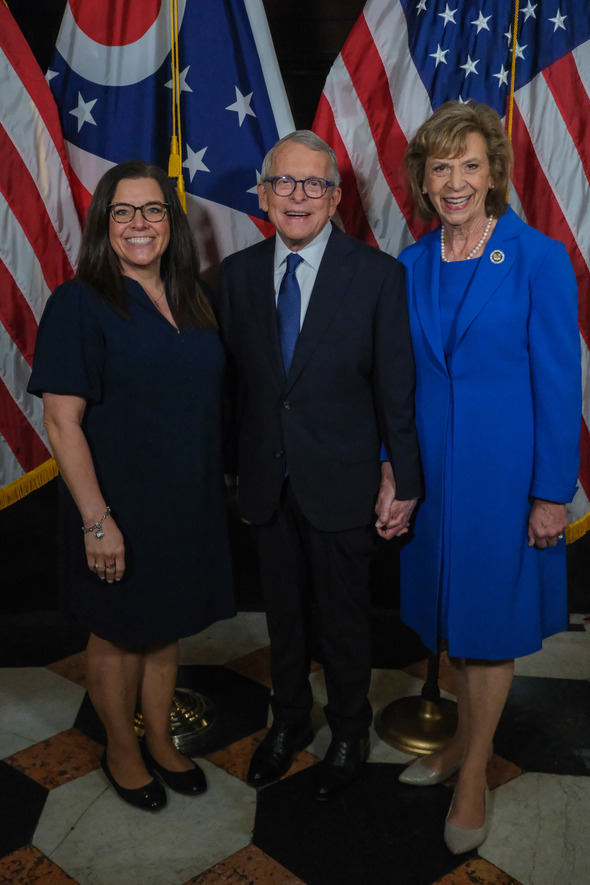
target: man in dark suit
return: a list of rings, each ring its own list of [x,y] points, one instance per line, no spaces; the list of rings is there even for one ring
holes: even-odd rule
[[[404,269],[395,259],[345,235],[330,222],[341,196],[335,153],[318,136],[303,129],[280,140],[265,158],[258,190],[260,202],[279,235],[230,256],[222,263],[219,308],[222,331],[237,373],[239,506],[242,519],[254,525],[271,647],[273,726],[252,757],[247,782],[259,787],[284,775],[295,752],[311,742],[310,633],[310,601],[315,601],[328,700],[325,712],[334,738],[319,769],[313,797],[322,802],[358,777],[369,750],[368,730],[373,715],[367,697],[371,671],[368,570],[376,542],[375,513],[379,532],[388,537],[405,533],[421,486],[419,455],[413,415],[414,368],[407,317]],[[381,467],[381,442],[390,458]]]

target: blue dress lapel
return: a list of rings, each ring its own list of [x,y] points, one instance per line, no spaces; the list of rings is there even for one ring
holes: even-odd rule
[[[511,242],[521,229],[521,224],[510,208],[504,215],[500,217],[479,261],[470,286],[469,297],[465,299],[458,315],[456,329],[456,350],[460,345],[471,325],[497,291],[512,268],[515,260],[516,254]]]

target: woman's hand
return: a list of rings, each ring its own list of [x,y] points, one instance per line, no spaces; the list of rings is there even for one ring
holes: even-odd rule
[[[541,499],[534,499],[528,523],[528,530],[529,546],[535,546],[542,549],[547,546],[554,547],[562,536],[568,522],[566,505]]]
[[[44,421],[53,454],[61,474],[79,510],[82,524],[88,528],[100,520],[108,507],[98,483],[92,458],[87,441],[81,427],[82,420],[86,409],[86,399],[77,396],[43,393]],[[122,578],[125,568],[125,555],[123,537],[110,513],[102,521],[103,537],[97,539],[93,531],[85,533],[84,538],[88,567],[102,579],[111,583]]]
[[[103,537],[98,539],[93,532],[86,533],[84,539],[88,566],[90,570],[103,580],[106,578],[107,582],[120,581],[125,571],[125,550],[123,537],[111,515],[107,515],[102,523]]]

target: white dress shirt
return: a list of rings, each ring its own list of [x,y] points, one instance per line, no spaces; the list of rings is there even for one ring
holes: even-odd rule
[[[303,324],[308,307],[320,264],[332,229],[331,223],[328,223],[310,244],[298,251],[303,260],[295,270],[301,293],[300,330]],[[279,288],[286,269],[287,258],[291,251],[277,233],[275,241],[274,272],[275,302],[278,298]]]

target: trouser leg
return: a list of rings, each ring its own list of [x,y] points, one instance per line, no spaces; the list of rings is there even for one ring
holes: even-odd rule
[[[271,676],[273,688],[272,706],[275,718],[301,719],[309,715],[313,700],[308,678],[311,659],[310,577],[304,543],[298,519],[291,506],[291,497],[287,493],[289,483],[287,479],[280,506],[272,521],[254,529],[258,548],[260,573],[270,642]]]
[[[371,656],[370,597],[368,585],[370,564],[375,551],[376,541],[373,526],[341,532],[327,533],[311,528],[310,533],[311,560],[316,597],[319,628],[328,699],[326,715],[334,737],[338,740],[356,739],[366,731],[372,720],[372,711],[367,697],[371,678]]]

